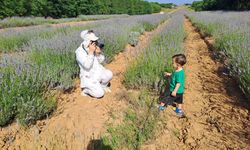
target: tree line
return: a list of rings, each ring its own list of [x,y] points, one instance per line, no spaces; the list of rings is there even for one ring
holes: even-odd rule
[[[169,9],[177,7],[177,5],[172,3],[164,3],[162,4],[158,4],[162,7],[165,8],[169,8]]]
[[[76,17],[79,15],[86,15],[107,14],[128,14],[132,15],[139,14],[147,14],[159,12],[161,11],[161,6],[156,3],[152,3],[142,0],[0,0],[0,19],[7,17],[16,16],[33,16],[48,17],[57,18]]]
[[[205,0],[201,1],[196,1],[192,3],[191,7],[197,11],[208,10],[250,10],[250,1],[248,0]]]

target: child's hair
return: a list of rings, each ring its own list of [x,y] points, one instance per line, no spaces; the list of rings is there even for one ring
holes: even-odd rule
[[[172,55],[172,59],[174,59],[175,63],[177,63],[181,65],[182,66],[184,66],[186,63],[186,56],[183,54],[177,54],[173,56]]]

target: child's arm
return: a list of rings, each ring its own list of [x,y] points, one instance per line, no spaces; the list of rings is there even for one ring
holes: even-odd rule
[[[174,90],[171,94],[171,95],[175,97],[178,90],[180,86],[180,83],[177,83]]]

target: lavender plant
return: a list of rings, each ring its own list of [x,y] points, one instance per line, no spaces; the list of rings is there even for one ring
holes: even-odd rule
[[[220,11],[216,12],[207,12],[189,13],[188,15],[193,23],[205,33],[209,33],[211,35],[215,38],[215,47],[226,55],[229,61],[227,65],[231,75],[235,77],[239,82],[239,86],[246,95],[250,96],[250,52],[249,54],[250,48],[250,41],[249,43],[250,35],[250,30],[249,26],[250,18],[250,12],[225,12]]]
[[[136,46],[138,44],[139,40],[140,33],[138,32],[131,32],[129,35],[129,39],[128,43],[132,46]]]
[[[45,69],[37,67],[36,65],[28,63],[23,59],[24,57],[19,55],[13,56],[4,55],[1,61],[0,66],[1,66],[0,73],[1,78],[0,83],[0,89],[1,87],[0,96],[0,126],[6,125],[16,118],[21,124],[26,125],[30,124],[38,119],[42,118],[49,114],[53,109],[55,107],[55,103],[49,92],[49,77],[46,73]]]

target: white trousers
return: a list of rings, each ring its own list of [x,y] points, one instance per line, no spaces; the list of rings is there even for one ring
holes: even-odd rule
[[[105,93],[103,88],[106,88],[113,76],[113,74],[110,70],[106,69],[100,74],[100,75],[99,79],[89,79],[85,78],[84,80],[88,80],[84,82],[85,84],[85,86],[81,88],[85,89],[83,90],[85,94],[88,94],[93,97],[99,98],[103,97]]]

